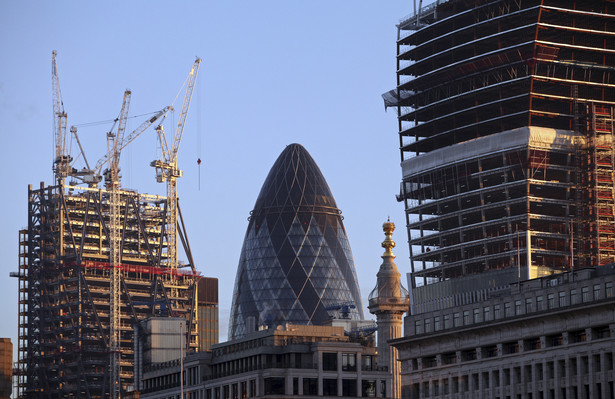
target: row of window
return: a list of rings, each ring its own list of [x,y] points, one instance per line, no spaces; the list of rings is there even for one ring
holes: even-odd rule
[[[322,357],[322,365],[323,371],[338,371],[338,354],[334,352],[323,352]],[[352,372],[357,371],[357,353],[341,353],[341,371],[345,371]],[[367,371],[375,370],[376,366],[372,355],[361,355],[362,366],[362,370]]]
[[[594,374],[604,371],[612,372],[614,368],[614,352],[604,352],[604,353],[581,356],[574,356],[557,360],[479,372],[473,372],[469,374],[413,383],[402,388],[402,396],[416,399],[468,392],[475,392],[487,389],[497,389],[501,387],[515,385],[519,391],[523,391],[519,384],[528,384],[527,388],[543,386],[532,382],[539,382],[556,378],[563,378],[573,384],[577,375],[592,375],[591,380],[596,382],[597,386],[593,387],[597,396],[586,395],[585,397],[600,397],[601,387],[599,382],[601,378]],[[606,387],[610,398],[614,394],[612,381],[609,381]],[[522,397],[531,398],[533,394],[529,391],[527,395]],[[543,392],[538,390],[538,397],[544,397]],[[566,398],[565,394],[560,397]],[[576,395],[572,397],[580,397]]]
[[[539,337],[534,337],[521,340],[489,345],[477,348],[473,348],[455,352],[448,352],[440,355],[440,359],[435,355],[418,358],[409,359],[409,365],[412,370],[421,370],[439,366],[440,365],[449,365],[467,361],[473,361],[479,359],[485,359],[541,349],[560,346],[566,343],[571,344],[581,343],[590,340],[596,340],[610,338],[611,334],[609,324],[589,329],[574,330],[566,333],[562,333]],[[610,362],[612,370],[612,355],[607,353],[607,362]],[[600,367],[594,367],[594,370],[600,371]],[[587,338],[589,334],[592,338]]]
[[[144,392],[149,392],[171,388],[180,386],[181,373],[178,370],[177,372],[144,380],[143,381],[143,386]],[[197,385],[201,383],[200,366],[195,366],[186,368],[183,374],[183,384],[187,387]]]
[[[511,302],[500,303],[480,308],[431,317],[415,321],[415,334],[428,333],[445,329],[470,325],[477,323],[491,321],[525,314],[574,305],[601,299],[614,297],[613,281],[605,283],[582,287],[580,291],[575,288],[565,291],[560,291],[556,293],[549,293],[545,296],[541,294],[533,298]],[[604,286],[604,295],[602,292]]]
[[[257,394],[256,379],[210,388],[205,390],[205,399],[246,399],[260,396]],[[294,377],[292,380],[292,395],[314,396],[318,396],[318,378],[305,378]],[[264,395],[287,395],[286,377],[270,377],[263,379],[263,389]],[[342,379],[341,389],[342,388],[341,396],[348,397],[357,397],[357,389],[358,385],[356,379]],[[334,379],[322,378],[322,391],[324,396],[338,396],[338,380]],[[376,397],[377,389],[377,380],[361,380],[360,388],[362,392],[362,397]],[[380,380],[380,391],[381,397],[386,397],[386,380]]]

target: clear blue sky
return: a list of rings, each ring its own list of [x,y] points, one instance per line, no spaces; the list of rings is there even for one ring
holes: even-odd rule
[[[296,142],[304,145],[319,165],[341,210],[353,252],[364,303],[375,282],[375,275],[381,262],[382,224],[388,216],[396,223],[397,265],[404,276],[409,267],[407,242],[402,204],[396,202],[401,173],[395,112],[385,113],[381,94],[395,86],[396,23],[413,10],[412,1],[282,1],[26,1],[4,1],[0,7],[0,119],[2,123],[1,168],[2,186],[1,263],[2,301],[0,336],[10,337],[17,346],[17,280],[8,276],[18,265],[18,229],[27,226],[27,185],[52,182],[53,134],[51,79],[51,52],[57,49],[60,84],[69,126],[111,119],[119,114],[124,88],[132,89],[131,116],[159,110],[173,101],[196,56],[203,59],[178,160],[185,176],[178,182],[181,202],[197,268],[205,275],[220,279],[220,340],[226,340],[229,310],[237,264],[250,212],[269,169],[286,144]],[[150,129],[122,153],[123,186],[154,194],[164,194],[164,185],[157,184],[149,162],[156,157],[155,133]],[[104,154],[106,125],[78,129],[91,164]],[[130,119],[127,131],[132,131],[144,118]],[[199,189],[197,158],[202,158]]]

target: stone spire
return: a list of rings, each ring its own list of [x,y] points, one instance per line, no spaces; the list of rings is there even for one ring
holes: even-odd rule
[[[377,319],[378,334],[377,341],[379,366],[387,366],[392,375],[392,386],[387,388],[386,396],[397,399],[401,397],[400,363],[396,349],[389,345],[388,341],[401,337],[402,317],[409,308],[409,299],[408,294],[401,284],[401,275],[394,261],[395,257],[392,250],[395,246],[392,235],[396,225],[388,220],[383,225],[383,230],[386,237],[381,246],[386,250],[382,256],[383,261],[377,274],[377,285],[369,296],[369,307],[370,313],[375,314]]]

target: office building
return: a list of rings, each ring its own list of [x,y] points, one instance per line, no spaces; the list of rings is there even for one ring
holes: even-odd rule
[[[604,0],[532,0],[520,2],[509,0],[437,0],[402,20],[398,25],[397,88],[384,95],[386,106],[397,109],[403,180],[399,197],[406,209],[412,273],[410,283],[413,307],[462,294],[474,287],[504,287],[513,280],[533,278],[567,270],[607,264],[615,261],[615,227],[613,184],[613,126],[615,98],[615,3]]]
[[[615,397],[615,263],[514,283],[506,288],[490,291],[485,298],[463,305],[413,315],[406,317],[404,337],[393,341],[402,363],[402,398],[518,398],[527,399],[552,398],[556,399],[571,398],[583,399],[610,398]]]
[[[390,385],[391,374],[377,363],[377,351],[370,339],[355,338],[345,335],[343,327],[290,325],[249,333],[238,339],[213,346],[211,352],[191,354],[184,361],[184,385],[181,384],[181,366],[179,361],[163,364],[154,365],[145,371],[141,398],[177,398],[182,389],[186,398],[222,399],[301,397],[305,398],[328,397],[390,397],[387,389]]]
[[[409,279],[412,312],[404,319],[404,337],[392,341],[401,358],[402,398],[613,398],[615,316],[613,287],[615,275],[614,153],[615,59],[615,3],[603,0],[533,0],[520,2],[505,0],[437,0],[407,16],[398,25],[397,88],[384,95],[385,105],[397,109],[403,178],[398,199],[405,204],[411,263]]]
[[[59,185],[45,186],[42,182],[39,188],[28,189],[28,229],[20,232],[19,272],[13,274],[19,279],[19,335],[17,388],[19,397],[60,397],[69,396],[99,398],[109,394],[110,352],[109,346],[111,285],[110,249],[107,239],[109,228],[109,190]],[[191,265],[181,265],[185,268],[171,267],[166,263],[168,246],[163,227],[168,217],[164,197],[137,193],[133,191],[119,190],[122,217],[121,238],[122,255],[119,267],[121,271],[119,329],[119,360],[121,392],[132,388],[134,367],[134,340],[133,325],[152,316],[178,316],[187,321],[185,345],[194,349],[198,348],[195,297],[198,274]]]
[[[343,317],[358,320],[363,320],[361,298],[351,251],[339,210],[329,187],[316,163],[304,147],[298,144],[291,144],[286,147],[272,167],[263,185],[250,216],[237,271],[229,327],[229,339],[236,339],[244,335],[258,330],[260,326],[273,327],[287,323],[310,325],[321,325],[341,311]]]

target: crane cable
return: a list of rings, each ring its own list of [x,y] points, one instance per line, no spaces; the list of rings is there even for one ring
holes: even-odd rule
[[[200,192],[201,184],[201,114],[202,110],[201,97],[201,86],[199,82],[197,82],[197,146],[196,144],[197,152],[198,178],[198,189]]]
[[[120,118],[115,118],[113,119],[105,120],[94,122],[85,123],[74,125],[71,126],[78,127],[87,127],[100,125],[105,124],[113,123],[117,122]],[[151,112],[138,115],[130,116],[126,119],[131,119],[152,115],[157,113],[159,111],[153,111],[155,112]]]

